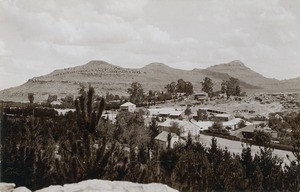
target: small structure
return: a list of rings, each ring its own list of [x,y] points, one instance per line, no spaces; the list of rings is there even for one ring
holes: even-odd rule
[[[179,142],[179,136],[174,133],[171,133],[166,131],[162,131],[161,133],[154,138],[155,142],[158,146],[159,149],[161,150],[165,150],[168,146],[169,144],[171,149],[172,148],[173,148],[176,143]],[[170,140],[171,141],[167,141],[170,139],[167,137],[171,137]]]
[[[232,114],[217,114],[214,116],[214,120],[217,121],[229,121],[235,118],[234,117]]]
[[[177,125],[180,130],[180,137],[183,138],[187,138],[189,133],[190,133],[193,138],[197,137],[199,135],[200,131],[202,131],[208,128],[207,125],[207,124],[212,125],[212,123],[208,122],[208,123],[206,122],[200,125],[199,127],[200,122],[197,122],[197,124],[194,122],[183,120],[177,120],[167,119],[166,121],[158,124],[159,129],[162,131],[166,131],[166,132],[170,131],[171,127],[175,124]]]
[[[227,112],[226,111],[222,111],[217,109],[211,109],[209,108],[205,110],[208,112],[214,114],[226,114]]]
[[[201,92],[193,94],[194,98],[194,100],[197,100],[202,102],[202,103],[208,100],[209,98],[207,93],[205,92]]]
[[[234,135],[240,138],[243,138],[250,139],[254,136],[254,132],[257,131],[262,131],[267,133],[271,135],[272,138],[277,138],[278,136],[278,135],[277,131],[273,130],[272,129],[267,127],[265,128],[258,127],[255,125],[249,125],[245,127],[237,130],[233,133]]]
[[[120,106],[120,110],[124,111],[133,112],[136,110],[136,105],[130,102],[127,102],[125,103]]]
[[[223,127],[230,127],[232,131],[233,130],[238,129],[238,126],[241,121],[245,121],[243,119],[239,118],[234,118],[228,121],[224,122],[223,123]],[[246,120],[245,123],[246,127],[247,125],[251,125],[251,123],[247,122]]]
[[[147,109],[147,114],[149,114],[149,116],[154,117],[158,116],[161,117],[165,117],[163,118],[169,117],[175,119],[173,118],[178,118],[184,111],[182,109],[168,108],[155,108],[153,109]]]
[[[178,118],[182,115],[183,111],[171,111],[169,115],[169,118],[174,119]]]
[[[54,101],[53,101],[49,104],[52,106],[61,105],[63,103],[60,101],[56,100]]]

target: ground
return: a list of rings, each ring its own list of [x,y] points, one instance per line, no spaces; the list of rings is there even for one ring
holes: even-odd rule
[[[234,141],[226,139],[220,138],[216,138],[219,146],[222,148],[228,147],[227,148],[231,153],[240,154],[241,154],[243,147],[243,145],[246,146],[246,144],[238,141]],[[296,159],[295,158],[291,151],[287,151],[274,149],[273,154],[274,155],[275,155],[282,159],[284,163],[289,164],[290,162],[288,158],[285,156],[288,155],[292,161],[293,160]],[[214,137],[210,136],[201,134],[200,137],[200,142],[201,142],[207,146],[209,146],[211,143],[211,139]],[[259,147],[254,145],[251,147],[252,151],[252,155],[254,155],[258,153],[259,151]]]

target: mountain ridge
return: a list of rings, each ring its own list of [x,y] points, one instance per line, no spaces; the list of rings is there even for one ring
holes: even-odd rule
[[[86,86],[90,83],[94,86],[97,94],[103,95],[107,92],[123,95],[129,95],[126,91],[134,81],[142,84],[145,91],[150,90],[165,91],[164,86],[181,78],[192,83],[196,92],[201,90],[201,81],[206,77],[212,78],[214,85],[214,90],[219,90],[222,81],[227,80],[231,77],[238,78],[241,86],[244,91],[251,92],[275,90],[284,90],[289,89],[290,85],[294,88],[300,88],[297,84],[298,79],[291,81],[281,81],[267,78],[245,66],[245,64],[238,60],[223,64],[214,65],[205,69],[184,70],[173,68],[163,63],[157,62],[152,63],[140,68],[125,68],[99,60],[92,60],[86,64],[62,69],[58,69],[48,74],[32,78],[22,85],[0,91],[0,100],[7,101],[18,101],[27,102],[27,93],[32,92],[36,94],[36,101],[42,101],[47,99],[48,95],[56,94],[59,97],[63,97],[69,94],[77,95],[81,86]]]

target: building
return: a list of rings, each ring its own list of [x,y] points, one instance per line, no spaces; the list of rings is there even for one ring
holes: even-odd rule
[[[120,106],[120,110],[123,111],[134,112],[136,109],[136,105],[130,102],[127,102],[125,103]]]
[[[217,121],[229,121],[235,118],[234,117],[232,114],[217,114],[214,116],[214,120]]]
[[[233,130],[240,128],[238,126],[241,121],[244,121],[246,126],[249,125],[250,125],[252,124],[248,122],[243,120],[244,119],[238,118],[234,118],[228,121],[224,122],[223,121],[223,126],[224,128],[228,127],[226,128],[230,127],[232,131]]]
[[[62,102],[57,100],[56,101],[52,101],[50,104],[52,105],[50,106],[61,105],[62,103]]]
[[[209,100],[208,94],[205,92],[200,92],[198,93],[193,94],[194,98],[194,100],[197,100],[202,102],[203,104],[204,102]]]
[[[177,120],[167,119],[167,120],[163,122],[158,124],[160,130],[165,131],[170,131],[171,127],[175,125],[174,124],[180,129],[180,137],[187,138],[189,133],[194,138],[199,135],[200,131],[202,131],[208,128],[207,125],[212,125],[211,121],[210,123],[205,122],[199,126],[200,122],[194,122],[183,120]]]
[[[270,128],[264,128],[258,127],[255,125],[249,125],[245,127],[237,130],[233,132],[233,136],[234,135],[240,138],[244,138],[249,139],[253,138],[255,130],[256,131],[262,131],[267,133],[271,135],[272,138],[277,138],[278,136],[278,135],[277,131],[273,130]]]
[[[179,142],[179,136],[174,133],[171,133],[166,131],[162,131],[161,133],[154,138],[155,142],[160,150],[164,150],[168,147],[169,143],[168,139],[169,135],[168,137],[169,133],[171,138],[170,141],[170,148],[173,148],[176,144],[177,143]]]
[[[161,117],[165,117],[165,118],[167,117],[174,118],[172,119],[176,118],[180,117],[180,116],[184,111],[182,109],[168,108],[155,108],[153,109],[147,109],[147,115],[148,113],[150,117],[154,117],[158,116]]]

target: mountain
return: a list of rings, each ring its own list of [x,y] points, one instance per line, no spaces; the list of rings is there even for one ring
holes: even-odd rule
[[[300,90],[300,77],[298,78],[287,80],[282,80],[282,81],[272,78],[274,79],[267,78],[245,66],[242,62],[238,60],[234,60],[234,61],[224,64],[215,65],[207,68],[207,70],[213,71],[216,72],[225,73],[233,77],[243,81],[249,84],[255,85],[261,87],[265,89],[265,91],[271,92],[282,91],[295,91]]]
[[[269,79],[245,66],[241,61],[237,60],[225,64],[221,64],[212,66],[206,69],[208,70],[216,72],[225,73],[233,77],[243,81],[250,84],[260,86],[266,88],[271,85],[274,84],[278,83],[281,81],[274,79]]]
[[[124,68],[102,61],[91,61],[86,64],[70,68],[60,69],[56,70],[49,74],[29,79],[25,84],[0,91],[0,100],[7,101],[15,101],[28,102],[27,97],[28,93],[35,93],[35,102],[46,100],[49,95],[56,95],[59,97],[64,97],[69,94],[77,96],[81,86],[87,87],[89,83],[94,87],[97,94],[103,95],[108,92],[121,95],[128,95],[127,90],[133,82],[138,82],[142,84],[145,92],[149,90],[165,91],[164,87],[168,84],[181,78],[186,81],[190,81],[194,86],[194,91],[197,92],[201,90],[201,82],[206,77],[212,78],[214,85],[214,90],[220,90],[220,85],[223,80],[228,80],[231,76],[240,79],[240,84],[243,90],[249,92],[255,92],[264,90],[274,85],[283,83],[280,81],[266,78],[248,68],[239,61],[234,61],[227,64],[222,64],[203,69],[183,70],[170,67],[162,63],[151,63],[140,69]],[[291,82],[285,82],[286,85]]]

